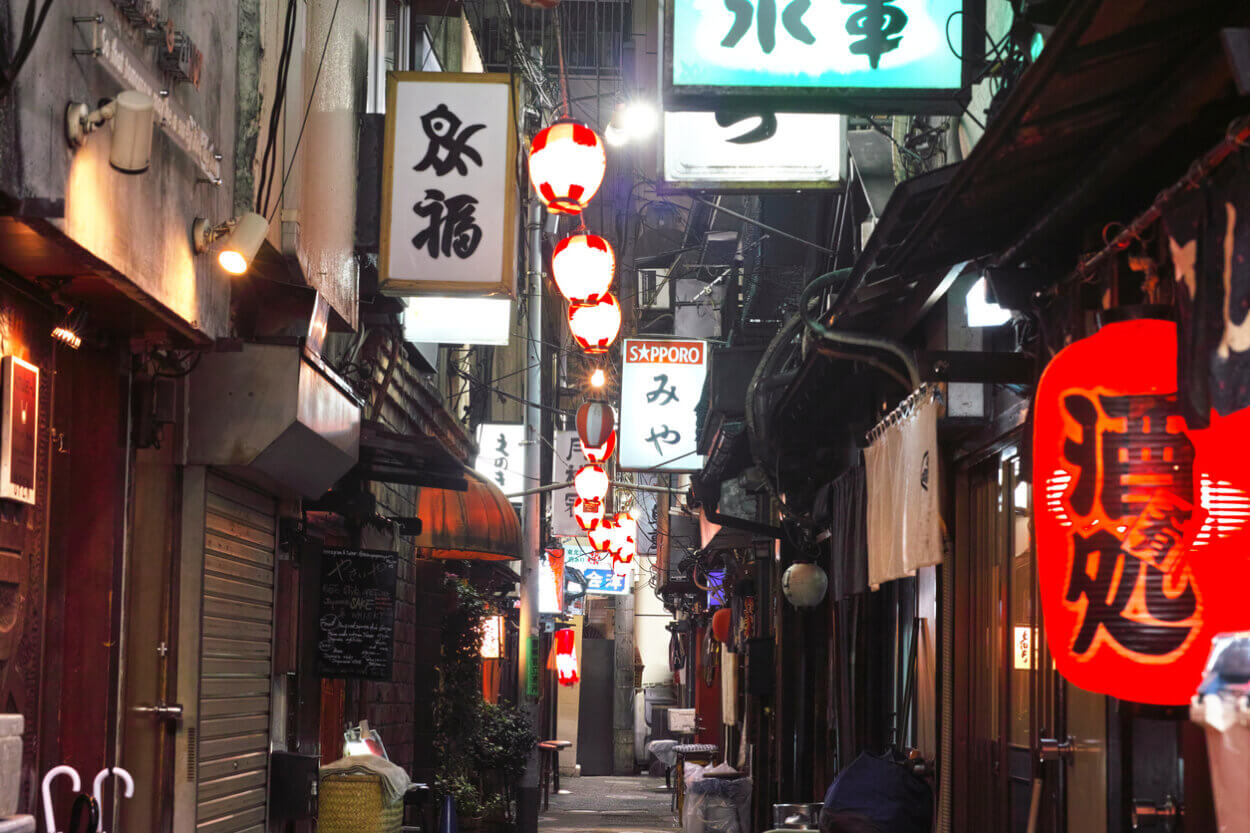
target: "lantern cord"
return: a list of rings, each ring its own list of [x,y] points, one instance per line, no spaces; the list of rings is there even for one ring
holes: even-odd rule
[[[561,10],[558,6],[555,11],[554,31],[556,40],[556,46],[559,68],[559,79],[562,99],[563,113],[564,118],[570,117],[570,103],[568,90],[567,69],[566,71],[562,32],[561,15]]]

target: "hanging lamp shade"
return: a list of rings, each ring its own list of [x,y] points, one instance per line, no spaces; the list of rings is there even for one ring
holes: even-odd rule
[[[714,639],[723,644],[728,642],[730,633],[732,616],[731,612],[729,608],[722,607],[713,614],[711,622],[712,631]]]
[[[615,256],[612,248],[604,238],[591,234],[575,234],[561,240],[556,246],[552,255],[552,273],[558,289],[568,301],[575,303],[594,303],[610,289],[615,269]]]
[[[588,446],[597,448],[603,446],[615,431],[615,412],[609,403],[598,401],[591,401],[582,404],[578,409],[576,416],[576,424],[579,438],[583,446]]]
[[[604,508],[602,500],[584,500],[578,496],[575,501],[573,513],[578,526],[584,531],[589,532],[597,529],[604,518]]]
[[[422,531],[413,542],[426,556],[447,559],[490,560],[497,561],[521,558],[521,531],[517,513],[498,486],[476,471],[467,468],[463,471],[468,487],[463,491],[423,487],[419,489],[416,508],[422,523]]]
[[[568,315],[570,328],[576,341],[585,352],[592,354],[605,353],[616,339],[621,325],[621,310],[617,299],[610,293],[605,293],[597,302],[589,304],[571,304]]]
[[[594,447],[583,445],[582,448],[584,455],[589,462],[602,464],[612,457],[615,451],[617,443],[617,435],[614,430],[608,437],[605,443],[599,447]]]
[[[551,213],[578,214],[582,212],[596,193],[603,179],[606,167],[606,158],[603,144],[598,135],[588,126],[569,120],[561,120],[538,133],[531,142],[529,157],[530,179],[535,191]]]
[[[608,491],[609,479],[607,474],[602,466],[593,463],[582,466],[574,477],[574,486],[579,498],[586,500],[602,501]]]

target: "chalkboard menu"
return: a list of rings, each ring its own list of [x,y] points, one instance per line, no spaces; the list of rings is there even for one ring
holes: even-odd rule
[[[319,672],[322,677],[353,678],[387,681],[391,679],[392,670],[398,553],[389,551],[328,548],[323,551],[321,566],[319,636],[318,644]]]

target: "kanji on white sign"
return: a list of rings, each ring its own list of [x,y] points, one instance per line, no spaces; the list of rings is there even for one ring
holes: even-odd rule
[[[578,469],[586,462],[582,453],[578,432],[572,429],[555,431],[552,470],[552,479],[556,482],[572,481]],[[558,536],[579,536],[584,534],[574,515],[574,506],[577,496],[575,488],[571,485],[552,492],[552,534]]]
[[[479,451],[474,468],[493,482],[507,495],[514,495],[529,488],[524,475],[524,450],[525,425],[502,423],[484,423],[479,427],[477,439]],[[520,502],[521,498],[511,498],[512,502]]]
[[[627,470],[654,471],[696,471],[702,468],[703,458],[697,453],[696,406],[701,397],[707,370],[707,344],[700,340],[672,340],[626,339],[623,346],[623,361],[619,439],[620,468]]]

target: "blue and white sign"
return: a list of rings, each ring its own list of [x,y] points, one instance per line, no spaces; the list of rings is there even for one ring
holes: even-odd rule
[[[816,4],[808,0],[673,0],[666,31],[666,96],[714,92],[710,88],[742,93],[767,91],[774,93],[837,91],[850,100],[883,101],[906,92],[912,100],[940,97],[950,100],[965,84],[965,59],[978,53],[979,39],[970,36],[983,16],[983,0],[833,0]],[[820,103],[813,101],[811,109],[820,109]]]
[[[633,565],[629,564],[629,574],[621,575],[616,574],[610,557],[599,553],[599,560],[594,560],[595,554],[584,539],[564,538],[563,542],[566,568],[578,569],[586,579],[587,594],[600,595],[625,595],[633,593]]]

